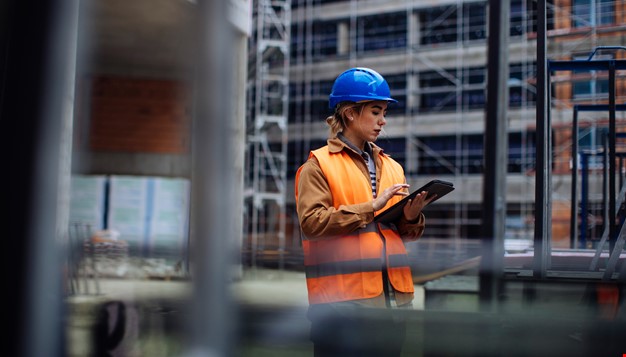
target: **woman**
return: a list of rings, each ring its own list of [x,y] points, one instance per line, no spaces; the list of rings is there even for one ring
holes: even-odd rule
[[[403,216],[393,226],[374,223],[375,215],[407,196],[408,187],[402,167],[373,143],[378,138],[386,122],[387,104],[398,102],[390,96],[389,85],[380,74],[370,68],[353,68],[343,72],[335,81],[328,101],[335,114],[326,119],[330,129],[330,137],[326,146],[311,152],[307,161],[299,169],[296,175],[296,199],[298,215],[302,231],[311,325],[311,334],[316,356],[391,356],[400,354],[404,338],[404,323],[385,314],[381,315],[377,309],[361,309],[381,307],[396,308],[409,307],[413,298],[413,283],[404,242],[418,239],[423,233],[425,220],[421,211],[433,198],[426,200],[426,192],[421,192],[403,208]],[[374,319],[364,311],[376,312]]]

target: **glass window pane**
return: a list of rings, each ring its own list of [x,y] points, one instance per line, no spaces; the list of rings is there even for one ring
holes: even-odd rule
[[[384,49],[405,48],[407,41],[407,19],[406,12],[399,12],[401,13],[382,14],[362,17],[357,19],[358,37],[358,47],[359,51],[371,51]]]
[[[420,33],[421,37],[420,42],[422,44],[432,44],[454,42],[457,40],[457,23],[456,6],[448,6],[446,7],[438,7],[425,10],[420,13],[420,20],[421,26]]]

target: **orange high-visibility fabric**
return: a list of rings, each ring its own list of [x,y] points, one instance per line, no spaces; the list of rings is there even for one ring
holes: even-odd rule
[[[393,288],[402,293],[414,293],[414,287],[405,246],[397,232],[392,227],[371,223],[358,230],[339,237],[330,237],[323,239],[311,240],[303,239],[304,260],[309,300],[311,304],[325,303],[372,298],[383,293],[382,276],[383,250],[388,273]],[[370,178],[363,175],[350,156],[345,150],[337,153],[330,153],[327,146],[311,152],[309,158],[316,158],[328,182],[333,199],[333,205],[336,209],[341,206],[365,202],[373,199]],[[403,171],[400,165],[381,153],[380,180],[378,187],[381,192],[395,183],[405,182]],[[386,208],[401,200],[399,195],[388,201]],[[297,189],[300,175],[299,169],[296,175],[296,201],[299,193]]]

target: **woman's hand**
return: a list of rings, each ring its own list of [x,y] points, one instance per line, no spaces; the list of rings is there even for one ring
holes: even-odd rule
[[[423,208],[431,202],[437,195],[434,195],[427,199],[428,193],[425,191],[423,191],[418,194],[412,199],[410,199],[403,209],[404,218],[410,222],[417,220]]]
[[[390,187],[386,189],[378,195],[376,199],[373,200],[373,206],[375,211],[382,209],[393,196],[398,195],[403,196],[407,196],[409,192],[405,192],[404,189],[406,189],[410,186],[407,184],[395,184]]]

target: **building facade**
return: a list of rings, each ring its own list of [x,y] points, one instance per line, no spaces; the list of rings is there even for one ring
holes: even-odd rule
[[[293,180],[296,169],[307,159],[309,151],[325,144],[328,131],[323,120],[331,113],[326,102],[335,77],[345,69],[357,66],[370,67],[380,72],[388,81],[393,95],[400,102],[389,106],[387,124],[377,144],[404,166],[407,178],[413,188],[435,178],[454,182],[457,190],[427,209],[428,228],[424,237],[447,239],[480,238],[482,215],[483,134],[486,99],[487,37],[487,1],[418,1],[292,0],[291,9],[288,133],[287,158],[286,245],[296,250],[300,240],[293,198]],[[535,183],[536,69],[537,21],[536,0],[511,0],[509,22],[509,85],[506,242],[533,241]],[[553,179],[553,245],[569,247],[570,187],[572,105],[580,103],[607,103],[607,81],[605,74],[562,73],[554,77],[552,107],[554,152]],[[620,46],[624,44],[624,1],[584,0],[556,0],[548,2],[548,58],[553,59],[576,59],[588,56],[598,46]],[[581,119],[580,142],[589,149],[596,149],[603,144],[607,113],[592,113]],[[602,51],[601,57],[623,58],[626,51]],[[624,81],[617,79],[617,103],[625,95]],[[592,189],[598,185],[592,172]],[[596,200],[590,207],[597,209],[600,201]],[[618,112],[618,126],[623,116]]]

